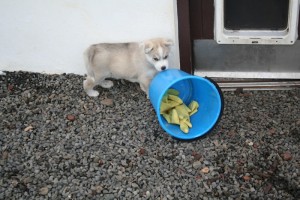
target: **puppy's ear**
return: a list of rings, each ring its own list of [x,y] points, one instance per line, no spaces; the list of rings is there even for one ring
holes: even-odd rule
[[[150,42],[144,42],[143,47],[144,45],[144,50],[146,54],[150,53],[153,49],[153,44]]]
[[[168,46],[172,46],[174,44],[173,41],[174,40],[169,39],[165,39],[164,41],[164,45]]]

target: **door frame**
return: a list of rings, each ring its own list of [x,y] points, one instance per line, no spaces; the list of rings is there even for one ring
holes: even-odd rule
[[[190,30],[190,14],[189,9],[190,3],[189,5],[189,0],[177,0],[177,4],[178,24],[178,38],[179,42],[180,62],[180,69],[188,73],[193,74],[192,49],[192,44]]]

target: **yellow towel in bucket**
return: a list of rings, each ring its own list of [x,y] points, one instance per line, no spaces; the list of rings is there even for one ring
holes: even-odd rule
[[[166,120],[168,123],[175,124],[179,125],[181,130],[185,133],[189,133],[189,128],[192,128],[192,125],[190,121],[190,116],[194,114],[198,111],[199,106],[198,102],[194,101],[193,101],[187,106],[184,104],[182,100],[178,97],[179,93],[177,90],[173,89],[169,89],[164,96],[161,103],[160,108],[160,112]]]

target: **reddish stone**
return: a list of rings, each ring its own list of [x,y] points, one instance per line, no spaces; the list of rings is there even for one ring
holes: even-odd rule
[[[69,116],[68,114],[66,118],[70,121],[74,121],[75,120],[75,116],[71,114],[69,114]]]
[[[292,154],[289,152],[284,152],[281,156],[283,160],[288,161],[292,159]]]
[[[8,90],[11,91],[13,90],[14,86],[12,85],[8,85]]]
[[[146,151],[144,148],[140,148],[139,153],[140,155],[144,155]]]
[[[248,181],[252,178],[249,176],[243,176],[243,179],[246,181]]]

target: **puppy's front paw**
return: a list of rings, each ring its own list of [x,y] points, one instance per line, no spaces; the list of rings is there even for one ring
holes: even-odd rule
[[[97,97],[99,94],[99,92],[95,90],[91,90],[87,91],[88,96],[93,97]]]
[[[105,80],[103,81],[102,81],[100,85],[104,88],[111,88],[114,84],[113,85],[113,81],[108,80]]]

